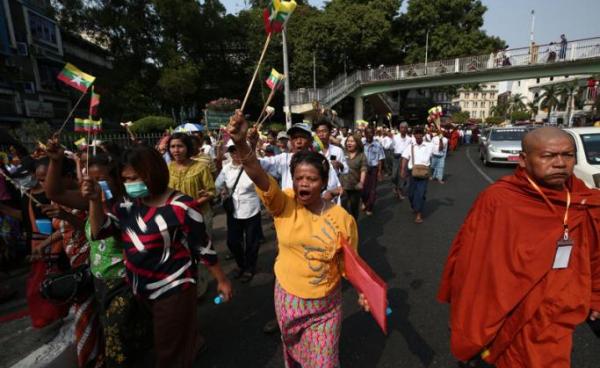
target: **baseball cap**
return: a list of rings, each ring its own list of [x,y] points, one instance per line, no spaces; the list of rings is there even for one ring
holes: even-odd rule
[[[279,132],[277,136],[277,140],[284,139],[289,139],[288,134],[287,136],[286,132],[282,131],[280,132]]]

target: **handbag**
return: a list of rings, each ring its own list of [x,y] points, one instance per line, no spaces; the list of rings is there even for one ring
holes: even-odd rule
[[[419,179],[426,179],[430,177],[431,175],[430,168],[429,166],[420,164],[416,165],[414,162],[414,145],[411,145],[411,153],[412,169],[411,173],[412,177]]]
[[[235,212],[235,207],[233,201],[233,193],[234,193],[241,176],[243,172],[243,168],[241,168],[235,182],[233,187],[229,195],[223,199],[222,205],[227,214],[231,215]]]
[[[85,264],[61,273],[49,274],[42,282],[40,286],[40,292],[43,298],[55,304],[67,304],[84,299],[89,293],[93,291],[93,279],[89,265]]]

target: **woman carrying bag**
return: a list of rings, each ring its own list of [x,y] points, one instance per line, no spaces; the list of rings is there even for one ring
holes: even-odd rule
[[[226,147],[232,158],[232,162],[224,166],[216,181],[217,190],[227,189],[228,195],[223,201],[223,206],[227,214],[227,244],[229,249],[234,256],[238,269],[235,277],[245,283],[251,281],[255,274],[261,234],[261,225],[260,200],[255,190],[254,184],[244,171],[238,154],[233,141],[229,141]]]

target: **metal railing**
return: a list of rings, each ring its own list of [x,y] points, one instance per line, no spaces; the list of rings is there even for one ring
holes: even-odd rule
[[[552,45],[548,44],[499,51],[496,53],[435,61],[424,63],[391,66],[365,70],[359,70],[347,75],[340,75],[325,87],[316,89],[301,88],[291,92],[290,99],[292,105],[308,104],[318,100],[321,105],[330,107],[337,103],[361,85],[383,81],[404,80],[437,76],[449,73],[472,73],[498,69],[515,68],[566,62],[600,57],[600,37],[570,41],[564,47],[557,43]]]
[[[109,134],[111,133],[104,133],[92,138],[105,142],[110,142],[118,145],[122,148],[126,148],[132,144],[128,135],[123,133]],[[153,147],[159,142],[163,135],[163,133],[146,133],[142,134],[136,134],[136,137],[140,140]],[[78,140],[82,137],[74,134],[68,134],[61,137],[61,143],[70,149],[74,149],[74,142]],[[31,151],[38,146],[38,141],[30,137],[18,138],[18,141]],[[0,145],[0,150],[4,150],[8,149],[8,146]]]

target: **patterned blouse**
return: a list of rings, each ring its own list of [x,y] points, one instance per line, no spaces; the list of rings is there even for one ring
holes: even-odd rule
[[[132,201],[128,199],[114,205],[107,215],[107,219],[96,239],[103,239],[112,236],[122,242],[128,279],[135,294],[152,300],[170,295],[195,283],[196,262],[200,261],[207,266],[217,264],[217,256],[206,233],[202,216],[193,199],[174,190],[164,206],[150,207],[143,204],[141,200]]]

